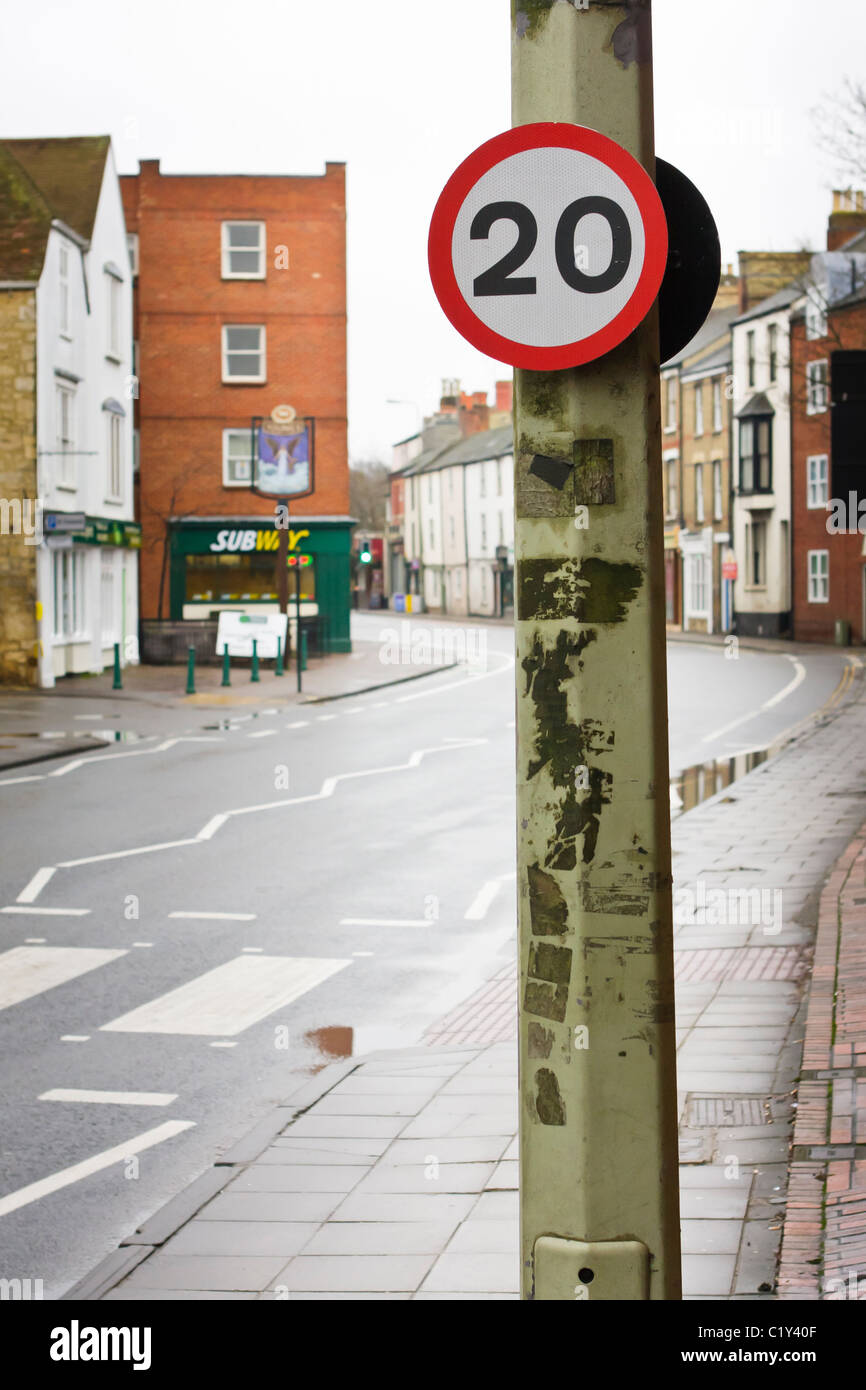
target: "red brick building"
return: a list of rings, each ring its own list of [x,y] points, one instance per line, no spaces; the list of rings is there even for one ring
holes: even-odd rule
[[[861,287],[829,308],[817,334],[810,332],[804,310],[791,317],[791,413],[793,557],[793,634],[796,641],[833,642],[838,619],[849,626],[851,642],[866,642],[866,459],[863,451],[866,438],[866,287]]]
[[[311,496],[290,500],[290,549],[313,555],[304,571],[304,613],[318,616],[323,647],[330,650],[349,650],[350,548],[346,378],[345,168],[328,163],[322,176],[214,176],[162,175],[158,161],[141,161],[139,174],[120,179],[136,277],[134,336],[137,348],[139,457],[139,513],[142,524],[141,609],[143,620],[212,618],[223,608],[276,609],[274,500],[251,493],[251,420],[283,404],[315,422],[315,490]]]

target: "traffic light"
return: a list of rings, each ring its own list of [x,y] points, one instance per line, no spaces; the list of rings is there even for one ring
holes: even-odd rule
[[[290,554],[288,557],[288,563],[289,567],[306,567],[312,564],[312,555],[299,554]]]
[[[362,564],[369,564],[372,559],[372,554],[369,542],[366,538],[361,542],[359,559]]]

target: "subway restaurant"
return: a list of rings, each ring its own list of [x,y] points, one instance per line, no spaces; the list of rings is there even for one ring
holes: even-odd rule
[[[172,519],[169,523],[169,565],[170,615],[173,620],[217,618],[221,610],[261,612],[278,611],[276,566],[280,534],[271,517],[247,516]],[[300,580],[300,609],[302,626],[314,625],[317,648],[323,652],[350,652],[350,544],[354,521],[349,517],[300,516],[290,519],[288,527],[289,595],[290,619],[293,623],[296,610],[296,585]]]

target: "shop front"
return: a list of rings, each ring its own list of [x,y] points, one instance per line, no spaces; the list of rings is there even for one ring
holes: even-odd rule
[[[115,643],[119,646],[122,665],[138,662],[138,554],[141,544],[141,527],[135,522],[52,511],[43,514],[44,538],[39,557],[37,619],[40,637],[40,685],[49,688],[64,675],[100,672],[113,664]]]
[[[280,533],[269,516],[188,518],[169,523],[170,612],[171,620],[215,620],[223,610],[259,613],[279,610],[276,567]],[[296,612],[296,586],[300,584],[300,610],[302,625],[314,624],[317,649],[324,652],[350,652],[350,552],[353,523],[349,517],[300,517],[291,519],[288,526],[289,602],[292,621]],[[308,557],[305,564],[298,564],[299,557]]]

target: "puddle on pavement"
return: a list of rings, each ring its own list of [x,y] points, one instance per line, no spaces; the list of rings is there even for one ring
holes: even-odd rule
[[[305,1032],[303,1036],[303,1046],[314,1053],[308,1069],[314,1074],[334,1060],[364,1056],[380,1050],[421,1045],[423,1040],[418,1033],[407,1029],[379,1025],[356,1028],[341,1026],[324,1027]]]
[[[670,802],[672,819],[684,814],[723,790],[767,760],[770,754],[767,748],[741,753],[733,757],[719,759],[691,766],[680,773],[670,781]]]

